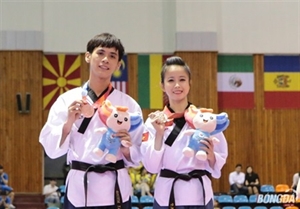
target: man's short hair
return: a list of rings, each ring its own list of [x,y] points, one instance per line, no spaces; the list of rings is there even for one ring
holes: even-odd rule
[[[242,167],[242,164],[236,164],[235,168],[240,167]]]

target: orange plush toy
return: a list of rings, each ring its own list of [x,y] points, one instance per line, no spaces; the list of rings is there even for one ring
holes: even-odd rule
[[[183,154],[188,157],[192,157],[195,155],[197,159],[203,161],[207,159],[207,153],[202,149],[205,145],[200,140],[206,140],[210,137],[214,143],[218,143],[220,140],[212,136],[213,135],[221,132],[225,130],[229,125],[229,121],[227,113],[224,112],[219,114],[214,114],[212,109],[201,108],[199,109],[192,105],[187,109],[189,110],[185,114],[185,118],[187,122],[193,129],[186,130],[184,134],[191,135],[191,137],[188,146],[183,149]]]
[[[116,156],[121,144],[126,147],[130,146],[127,141],[121,141],[119,137],[112,136],[120,130],[125,129],[129,131],[129,132],[134,130],[141,125],[143,120],[141,115],[137,113],[129,113],[127,107],[121,106],[113,106],[110,101],[107,100],[106,99],[98,110],[99,115],[101,120],[107,127],[100,128],[95,131],[102,133],[103,135],[97,148],[94,149],[94,151],[98,156],[102,156],[107,148],[108,152],[105,158],[108,161],[115,163],[117,159]]]

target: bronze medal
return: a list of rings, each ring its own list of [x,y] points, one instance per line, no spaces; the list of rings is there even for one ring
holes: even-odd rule
[[[89,118],[93,116],[94,112],[94,109],[92,105],[91,107],[91,105],[87,103],[88,104],[83,104],[81,108],[81,112],[82,114],[85,118]]]

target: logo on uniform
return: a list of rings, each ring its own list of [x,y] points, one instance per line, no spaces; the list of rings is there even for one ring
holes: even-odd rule
[[[289,79],[289,75],[277,75],[275,79],[274,80],[275,85],[279,88],[288,88],[290,87],[289,84],[291,81],[291,79]]]
[[[143,132],[142,141],[143,142],[149,141],[148,140],[149,136],[149,132],[145,132],[144,134]]]

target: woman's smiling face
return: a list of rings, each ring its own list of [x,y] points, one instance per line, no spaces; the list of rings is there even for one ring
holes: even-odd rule
[[[184,67],[177,65],[170,65],[172,66],[168,66],[168,68],[165,73],[164,80],[162,87],[163,91],[167,94],[170,101],[178,101],[182,100],[186,98],[188,94],[190,89],[190,85],[189,76]]]

